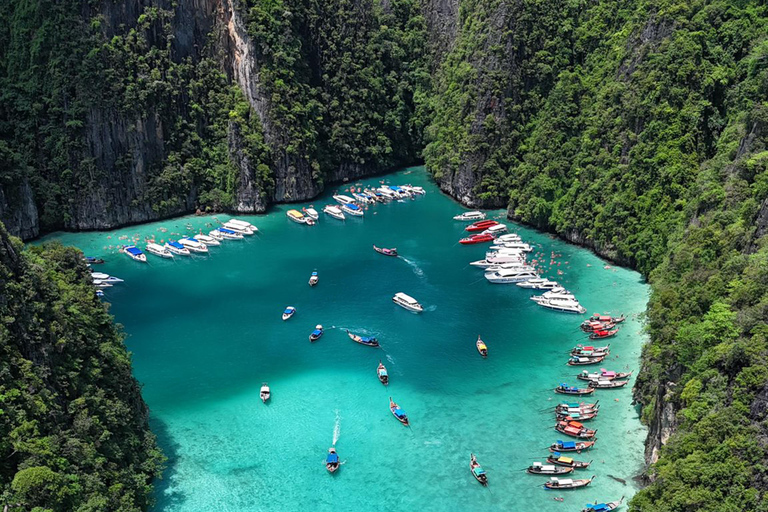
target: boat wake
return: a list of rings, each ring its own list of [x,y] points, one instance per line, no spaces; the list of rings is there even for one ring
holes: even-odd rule
[[[400,258],[407,263],[412,269],[415,274],[420,277],[424,277],[424,272],[422,268],[415,262],[403,257]]]
[[[335,424],[334,428],[333,437],[333,441],[332,445],[334,446],[336,445],[340,435],[340,414],[338,409],[335,411],[336,415]]]
[[[435,305],[431,305],[423,309],[426,311],[435,311],[437,308],[437,306]]]

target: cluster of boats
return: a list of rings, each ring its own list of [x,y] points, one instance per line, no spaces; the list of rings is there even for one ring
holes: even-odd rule
[[[96,272],[92,271],[91,274],[92,282],[96,290],[96,295],[100,297],[104,297],[104,289],[111,287],[115,284],[124,282],[124,280],[115,276],[100,272]]]
[[[145,247],[146,252],[165,259],[172,259],[176,256],[190,256],[195,253],[202,254],[208,253],[211,246],[219,246],[224,240],[242,240],[246,236],[251,236],[258,232],[257,227],[248,222],[236,219],[230,219],[221,226],[210,231],[207,235],[202,233],[192,236],[183,237],[177,240],[170,240],[163,245],[150,241]],[[121,251],[135,261],[146,263],[147,259],[145,252],[135,246],[124,246]]]
[[[350,192],[352,195],[336,194],[332,196],[337,204],[327,204],[322,208],[322,212],[335,219],[344,221],[347,216],[364,217],[364,206],[377,203],[385,203],[393,201],[401,201],[421,195],[425,195],[426,191],[422,187],[406,185],[394,186],[383,186],[376,188],[366,188],[356,192]],[[320,215],[314,207],[306,207],[301,210],[293,209],[287,211],[286,216],[294,222],[311,226],[319,221]]]

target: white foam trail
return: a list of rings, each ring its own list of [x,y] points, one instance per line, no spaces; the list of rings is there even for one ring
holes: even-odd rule
[[[338,409],[334,412],[336,413],[336,417],[333,436],[333,441],[332,445],[335,446],[340,436],[340,414]]]
[[[402,257],[401,257],[412,269],[415,274],[420,277],[424,277],[424,271],[419,267],[417,263],[406,258]]]

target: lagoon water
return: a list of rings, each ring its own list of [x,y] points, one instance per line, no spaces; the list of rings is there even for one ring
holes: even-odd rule
[[[338,221],[323,214],[313,228],[290,222],[284,212],[303,205],[278,205],[264,216],[239,216],[256,224],[262,234],[242,241],[226,241],[207,255],[166,261],[148,254],[149,264],[139,264],[116,252],[116,245],[152,237],[159,241],[210,228],[216,217],[186,217],[106,232],[50,235],[42,241],[58,239],[109,261],[94,269],[126,279],[106,292],[116,320],[124,326],[137,377],[151,411],[151,423],[169,460],[163,480],[157,483],[155,512],[348,511],[399,510],[448,511],[574,511],[591,502],[629,498],[637,489],[632,478],[642,470],[645,431],[631,402],[631,389],[596,391],[602,413],[588,426],[599,429],[596,448],[575,458],[595,461],[589,469],[577,472],[575,478],[597,477],[589,488],[563,492],[543,490],[544,477],[525,474],[524,467],[547,456],[547,445],[564,437],[553,431],[554,417],[548,410],[562,397],[551,392],[559,382],[575,383],[578,370],[565,365],[570,347],[586,342],[577,325],[586,317],[547,311],[529,300],[530,290],[486,283],[480,270],[466,264],[484,256],[485,245],[459,246],[465,223],[450,220],[463,208],[439,191],[420,167],[353,184],[410,183],[426,187],[427,195],[411,201],[370,206],[365,217]],[[630,318],[611,342],[611,360],[594,368],[637,370],[643,337],[640,317],[649,294],[640,274],[612,266],[589,252],[527,228],[510,224],[534,249],[543,274],[569,287],[591,313],[626,313]],[[393,304],[391,298],[398,290],[416,297],[426,310],[415,315]],[[479,486],[467,468],[472,451],[489,474],[489,489]],[[326,473],[323,458],[334,441],[344,464],[334,476]],[[400,426],[388,409],[389,395],[408,413],[413,428]],[[381,350],[358,345],[348,338],[345,329],[380,339]],[[390,385],[384,388],[375,377],[379,359],[389,368]],[[372,251],[372,244],[399,249],[400,258],[387,257]],[[490,357],[482,359],[474,348],[479,333],[487,343]],[[263,381],[272,387],[272,400],[264,406],[258,396]],[[307,337],[317,323],[326,327],[324,336],[312,345]],[[298,308],[295,317],[284,323],[280,314],[289,304]],[[319,271],[320,284],[312,289],[307,283],[311,271]],[[318,210],[331,201],[331,190],[313,203]]]

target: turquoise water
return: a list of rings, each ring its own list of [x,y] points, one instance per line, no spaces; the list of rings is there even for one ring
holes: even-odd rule
[[[583,317],[547,311],[527,299],[531,292],[512,285],[490,285],[469,262],[483,257],[485,246],[458,246],[464,224],[450,219],[463,208],[439,192],[420,167],[354,184],[407,183],[424,186],[429,194],[416,200],[369,207],[365,217],[340,222],[324,215],[314,228],[291,223],[284,213],[297,205],[280,205],[264,216],[240,216],[260,227],[261,235],[211,248],[211,255],[164,261],[149,254],[149,264],[139,264],[116,252],[115,245],[150,236],[165,240],[174,233],[195,232],[216,220],[211,217],[186,217],[110,232],[49,235],[109,261],[95,268],[127,280],[106,292],[117,321],[124,325],[136,372],[152,414],[152,425],[170,461],[156,492],[156,512],[296,510],[530,510],[553,511],[579,510],[587,501],[629,498],[636,490],[632,477],[641,471],[645,431],[631,402],[631,389],[597,391],[602,415],[589,426],[599,428],[597,448],[576,458],[595,461],[590,469],[577,473],[577,479],[597,475],[590,488],[559,493],[540,488],[546,477],[527,475],[522,469],[547,455],[546,447],[559,438],[552,413],[542,411],[558,401],[551,389],[560,382],[576,383],[576,370],[565,365],[568,349],[585,340],[577,327]],[[647,303],[648,289],[637,273],[609,265],[589,252],[529,229],[509,224],[512,230],[534,245],[544,274],[565,284],[591,312],[627,313],[631,318],[613,341],[609,369],[637,368],[643,336],[638,318]],[[390,302],[398,290],[416,297],[426,308],[421,315],[411,313]],[[468,472],[469,452],[475,453],[489,475],[489,489],[482,488]],[[333,477],[324,470],[324,455],[334,440],[344,465]],[[413,428],[402,427],[388,411],[389,395],[408,413]],[[344,329],[380,338],[381,350],[349,341]],[[386,389],[375,377],[379,359],[389,368],[390,386]],[[371,249],[372,244],[398,248],[401,258],[384,257]],[[473,345],[479,333],[489,346],[489,358],[481,359]],[[268,381],[273,397],[267,405],[260,403],[259,387]],[[306,338],[318,322],[327,330],[314,345]],[[282,310],[290,304],[298,309],[292,320],[281,322]],[[312,289],[306,283],[313,269],[319,272],[320,284]],[[331,199],[329,194],[314,202],[318,210]],[[607,475],[627,480],[625,486]]]

